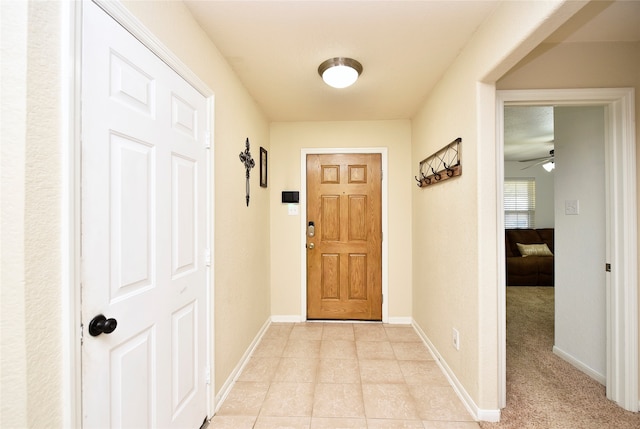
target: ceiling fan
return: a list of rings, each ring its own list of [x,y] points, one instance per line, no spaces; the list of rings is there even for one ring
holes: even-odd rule
[[[548,156],[541,157],[528,159],[524,160],[520,160],[519,162],[530,162],[535,161],[534,163],[521,169],[524,170],[542,164],[547,171],[551,171],[555,167],[554,160],[554,149],[551,149]]]

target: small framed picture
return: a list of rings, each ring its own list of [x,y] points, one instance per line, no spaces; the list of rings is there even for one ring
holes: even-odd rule
[[[267,172],[268,164],[267,155],[267,151],[262,147],[260,147],[260,186],[266,188],[267,186],[267,176],[268,178]]]

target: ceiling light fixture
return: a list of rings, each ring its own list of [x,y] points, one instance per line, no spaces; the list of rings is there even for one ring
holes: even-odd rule
[[[550,161],[546,163],[541,166],[548,172],[550,172],[555,168],[555,164],[554,161]]]
[[[320,64],[317,71],[325,83],[335,88],[345,88],[351,85],[356,81],[363,70],[362,65],[354,59],[342,57],[335,57],[327,60]]]

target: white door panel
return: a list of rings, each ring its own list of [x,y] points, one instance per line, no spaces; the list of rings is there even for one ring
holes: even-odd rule
[[[122,343],[111,350],[109,371],[110,375],[111,390],[110,395],[111,409],[108,417],[112,427],[131,428],[141,428],[156,427],[155,374],[152,357],[156,349],[155,344],[155,330],[151,328],[146,330]],[[134,401],[127,400],[132,397],[137,399]],[[91,419],[86,419],[85,422],[91,422]]]
[[[175,279],[178,275],[192,272],[197,267],[195,246],[197,242],[195,234],[197,207],[194,193],[197,189],[197,166],[193,160],[174,155],[172,155],[172,215],[173,219],[172,232],[172,275]]]
[[[206,224],[206,99],[92,2],[85,2],[83,11],[82,152],[82,317],[84,328],[83,353],[83,422],[85,428],[198,428],[207,414],[205,374],[208,364],[206,360],[207,311]],[[117,320],[117,328],[111,333],[92,336],[87,333],[90,322],[98,313]]]

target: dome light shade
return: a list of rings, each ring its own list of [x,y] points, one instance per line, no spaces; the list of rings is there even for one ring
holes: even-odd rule
[[[327,84],[335,88],[345,88],[353,84],[357,80],[363,69],[362,65],[354,59],[341,57],[337,57],[324,61],[318,68],[318,73]]]

